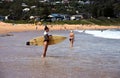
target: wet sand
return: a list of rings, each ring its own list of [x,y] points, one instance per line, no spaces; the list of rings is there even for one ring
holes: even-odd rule
[[[69,48],[69,40],[67,39],[63,42],[55,45],[49,46],[47,53],[47,57],[46,58],[42,58],[40,57],[42,53],[43,47],[41,46],[27,46],[26,47],[25,42],[34,37],[43,35],[43,31],[23,31],[25,32],[8,33],[14,35],[10,36],[0,36],[0,78],[119,78],[120,76],[120,50],[119,45],[120,47],[120,40],[109,39],[93,37],[93,36],[83,33],[81,33],[75,32],[75,43],[73,48]],[[67,31],[59,30],[49,31],[53,35],[62,35],[68,37],[69,30],[65,30]]]

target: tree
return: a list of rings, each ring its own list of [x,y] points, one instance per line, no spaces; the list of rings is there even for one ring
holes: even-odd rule
[[[117,1],[114,5],[113,3],[114,8],[114,12],[116,16],[116,17],[120,17],[120,1]]]
[[[10,12],[11,10],[10,15],[11,13],[12,17],[13,15],[15,20],[19,20],[22,16],[22,9],[21,2],[15,1],[17,2],[12,3],[10,7],[9,8]]]
[[[42,12],[42,16],[41,17],[46,21],[48,19],[48,15],[52,14],[50,12],[51,9],[48,4],[44,4],[43,11]]]
[[[117,13],[119,13],[119,9],[116,7],[119,7],[120,5],[119,6],[120,1],[118,0],[108,0],[110,1],[106,0],[89,0],[91,1],[91,5],[92,9],[91,7],[91,12],[94,17],[98,17],[102,16],[107,17],[115,17],[115,13],[119,14]]]

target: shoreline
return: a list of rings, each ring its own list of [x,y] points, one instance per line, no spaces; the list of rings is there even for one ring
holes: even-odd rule
[[[77,25],[71,25],[66,24],[62,25],[47,25],[50,29],[51,30],[98,30],[113,29],[120,29],[120,26],[107,26],[93,25],[81,25],[83,24]],[[6,23],[0,22],[0,34],[6,34],[12,32],[18,32],[31,31],[35,31],[36,29],[36,26],[33,24],[16,24]],[[38,29],[37,30],[43,30],[44,28],[44,26],[42,25],[37,25]]]

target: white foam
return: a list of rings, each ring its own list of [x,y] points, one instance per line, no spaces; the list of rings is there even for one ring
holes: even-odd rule
[[[113,39],[120,39],[120,31],[116,30],[103,30],[105,31],[97,30],[86,30],[84,33],[90,34],[96,37],[106,38]],[[79,31],[80,30],[76,30],[79,32],[83,32],[81,30]]]

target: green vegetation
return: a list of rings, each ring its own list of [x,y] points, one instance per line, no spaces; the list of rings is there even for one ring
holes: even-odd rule
[[[9,23],[20,24],[25,24],[29,21],[22,20],[16,21],[12,20],[8,20],[4,22]]]
[[[0,0],[0,15],[4,16],[8,16],[9,15],[11,19],[20,20],[28,20],[30,16],[39,16],[43,18],[47,18],[45,17],[52,13],[57,13],[73,15],[76,14],[85,14],[89,17],[91,16],[95,18],[104,17],[120,17],[120,0],[108,0],[110,1],[106,0],[79,0],[80,1],[82,2],[78,2],[78,0],[72,0],[67,0],[70,2],[66,3],[54,3],[57,1],[55,0],[50,0],[50,2],[43,2],[45,3],[38,2],[41,0],[15,0],[12,2],[8,2]],[[30,10],[26,12],[22,10],[26,8],[30,8]],[[32,6],[36,6],[35,8],[31,8]],[[27,6],[22,6],[22,4],[26,5]],[[56,0],[58,1],[64,1],[62,0]]]
[[[8,18],[12,20],[8,20],[4,22],[17,23],[23,23],[21,24],[28,23],[33,23],[35,22],[28,17],[33,16],[38,16],[43,19],[45,19],[47,18],[49,14],[54,13],[66,14],[70,15],[81,14],[85,14],[86,19],[76,20],[56,21],[52,22],[46,22],[44,23],[51,24],[89,24],[106,25],[120,25],[120,0],[87,0],[79,0],[82,2],[78,2],[78,0],[69,0],[69,2],[67,3],[56,3],[55,4],[56,0],[50,0],[50,2],[43,2],[45,3],[38,2],[41,0],[15,0],[12,2],[8,2],[0,0],[0,15],[3,16],[8,16],[10,17]],[[28,11],[24,11],[22,10],[26,8],[27,8],[31,9]],[[35,6],[35,8],[30,8],[33,6]],[[110,19],[107,19],[107,17],[110,17]],[[23,6],[23,4],[26,5],[28,6]],[[63,0],[59,0],[57,1],[61,1]],[[92,17],[94,18],[89,18]]]
[[[107,25],[105,26],[114,25],[120,25],[120,18],[109,19],[101,18],[97,19],[93,18],[94,19],[88,19],[74,20],[70,20],[62,21],[48,22],[43,22],[41,23],[52,24],[84,24],[82,25],[86,24],[89,25],[87,24],[95,25],[93,24],[100,25]],[[24,21],[26,20],[13,21],[12,19],[12,21],[8,20],[10,21],[6,21],[4,22],[10,23],[23,24],[32,23],[33,25],[34,21],[33,20],[29,21],[29,20]]]
[[[81,19],[83,20],[78,20],[64,21],[58,21],[51,23],[54,24],[88,24],[86,25],[90,24],[95,25],[93,24],[100,25],[107,25],[105,26],[113,25],[120,25],[120,19]]]

